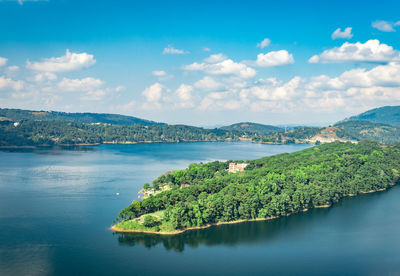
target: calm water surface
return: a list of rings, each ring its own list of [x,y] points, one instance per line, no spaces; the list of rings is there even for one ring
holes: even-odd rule
[[[301,150],[306,145],[290,145],[280,146],[245,143],[191,143],[185,144],[127,145],[112,145],[74,149],[51,149],[16,151],[0,151],[0,275],[212,275],[268,275],[400,275],[400,187],[395,187],[388,191],[346,199],[329,209],[320,209],[272,221],[220,226],[169,237],[138,234],[122,235],[111,232],[109,228],[118,212],[137,197],[137,193],[145,182],[149,182],[165,171],[184,168],[192,162],[238,159],[246,160],[279,153]]]

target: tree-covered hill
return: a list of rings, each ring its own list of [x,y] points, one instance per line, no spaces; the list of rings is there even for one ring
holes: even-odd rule
[[[280,132],[284,130],[282,128],[270,125],[266,125],[262,124],[247,122],[241,122],[243,123],[238,123],[227,126],[220,127],[222,128],[220,129],[229,130],[233,130],[245,132],[250,133],[257,133],[263,135],[263,134],[267,134],[273,132]]]
[[[28,110],[14,109],[0,108],[0,117],[4,120],[18,121],[25,120],[48,121],[68,121],[84,123],[99,123],[114,124],[119,125],[123,124],[127,125],[132,124],[155,125],[161,125],[165,124],[129,116],[114,114],[92,113],[71,113],[52,111],[34,111]]]
[[[183,125],[144,125],[140,124],[122,125],[94,124],[87,124],[75,122],[57,121],[38,121],[26,120],[17,124],[9,123],[0,124],[0,146],[32,146],[55,145],[97,144],[106,143],[119,143],[180,142],[203,141],[216,141],[239,140],[241,133],[231,131],[216,129],[212,130]]]
[[[379,123],[387,124],[400,127],[400,106],[384,106],[386,107],[381,107],[370,110],[367,111],[358,115],[350,117],[348,120],[362,120]]]
[[[247,161],[248,165],[244,172],[230,173],[227,170],[229,162],[215,162],[204,164],[192,164],[185,170],[174,171],[161,176],[154,181],[152,186],[146,189],[163,190],[141,201],[135,201],[119,213],[118,219],[119,223],[112,228],[116,231],[135,231],[173,233],[193,227],[251,219],[268,219],[284,216],[318,207],[327,207],[344,197],[386,189],[400,182],[400,146],[385,146],[375,142],[364,141],[357,144],[336,142],[314,147],[294,153],[284,154]],[[168,189],[161,189],[167,185]]]
[[[378,141],[384,143],[396,143],[400,142],[400,128],[395,126],[390,125],[381,123],[375,123],[367,121],[361,121],[351,120],[335,124],[336,129],[336,135],[340,138],[348,140],[356,141],[367,140],[373,140]]]

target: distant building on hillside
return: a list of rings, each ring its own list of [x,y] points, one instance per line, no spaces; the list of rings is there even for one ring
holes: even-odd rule
[[[234,173],[242,171],[246,168],[248,164],[246,163],[239,163],[231,162],[230,164],[229,162],[229,167],[228,171]]]

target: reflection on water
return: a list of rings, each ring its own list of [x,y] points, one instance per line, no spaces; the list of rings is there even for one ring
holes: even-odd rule
[[[161,244],[168,250],[174,250],[182,253],[187,245],[192,248],[197,248],[199,245],[214,246],[222,245],[227,246],[234,246],[246,244],[259,244],[267,243],[271,240],[275,240],[288,235],[292,235],[294,230],[298,235],[306,228],[325,216],[331,211],[328,209],[313,209],[306,213],[301,213],[290,216],[272,220],[264,221],[257,221],[234,224],[215,226],[204,229],[188,231],[178,235],[156,235],[141,233],[120,233],[116,234],[120,245],[134,246],[139,245],[143,246],[147,248],[151,248]]]

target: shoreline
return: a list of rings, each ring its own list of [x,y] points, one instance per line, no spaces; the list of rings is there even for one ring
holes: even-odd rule
[[[85,146],[89,146],[112,145],[125,145],[148,144],[161,144],[184,143],[208,142],[248,142],[261,144],[278,145],[289,145],[284,143],[265,142],[237,139],[239,140],[226,140],[204,141],[200,140],[182,141],[150,141],[128,142],[112,142],[90,143],[68,144],[58,144],[50,145],[46,144],[40,145],[28,145],[18,146],[14,145],[0,146],[0,149],[32,149],[45,148],[62,147]],[[312,145],[312,143],[303,142],[293,143],[293,144],[302,145],[308,145],[306,144]]]
[[[199,230],[209,228],[213,226],[217,226],[247,222],[258,221],[266,221],[286,217],[303,212],[307,212],[312,209],[316,209],[329,208],[334,204],[327,204],[325,205],[319,205],[309,208],[303,209],[299,211],[291,213],[281,216],[276,216],[265,218],[247,219],[225,222],[219,222],[205,225],[201,226],[193,227],[166,232],[160,231],[160,232],[135,229],[118,229],[115,224],[109,228],[111,230],[117,233],[140,233],[160,235],[176,235],[181,234],[187,231],[195,230]],[[349,194],[345,195],[341,198],[352,197],[359,195],[368,194],[385,191],[390,188],[396,185],[394,184],[387,188],[383,188],[375,190],[364,191],[360,191],[359,194]]]

